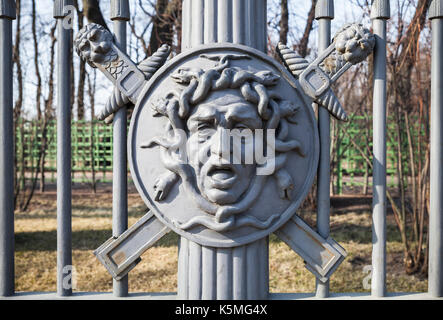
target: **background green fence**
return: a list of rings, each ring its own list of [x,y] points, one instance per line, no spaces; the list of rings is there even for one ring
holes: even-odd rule
[[[372,145],[372,119],[367,119],[363,116],[356,116],[348,123],[341,123],[335,122],[331,130],[333,141],[331,148],[332,154],[331,172],[333,173],[334,192],[340,194],[344,192],[361,192],[362,186],[371,187],[371,180],[372,172],[365,159],[364,153],[368,159],[372,159],[371,153]],[[113,144],[112,125],[107,125],[98,121],[88,122],[75,120],[72,124],[72,174],[73,182],[80,183],[91,182],[94,176],[95,182],[112,182],[112,152]],[[44,123],[36,121],[21,121],[16,126],[16,149],[17,169],[25,173],[25,180],[32,179],[33,174],[39,166],[41,156],[44,156],[45,182],[56,182],[56,144],[57,134],[55,121],[50,122],[47,126],[47,142],[43,140]],[[388,186],[392,187],[396,185],[395,179],[396,173],[397,153],[394,147],[395,135],[395,124],[388,120],[387,166],[388,180]],[[405,172],[408,172],[408,155],[402,155]],[[418,129],[414,128],[414,134],[418,134]],[[40,155],[43,149],[45,154]],[[369,120],[371,125],[366,125]],[[407,142],[406,137],[402,140]]]
[[[72,168],[73,182],[91,182],[93,171],[95,175],[96,182],[108,182],[112,181],[112,160],[112,149],[113,143],[112,125],[106,125],[101,122],[96,121],[90,122],[80,121],[72,122],[71,132],[72,158]],[[56,178],[56,164],[57,154],[56,145],[57,137],[56,122],[52,121],[47,125],[46,144],[43,138],[44,124],[38,121],[22,121],[16,125],[16,157],[18,170],[23,170],[26,174],[26,179],[32,179],[32,172],[35,172],[40,165],[39,159],[44,155],[44,170],[46,174],[45,182],[55,182]],[[44,154],[40,154],[42,149],[44,149]],[[44,148],[41,147],[45,144]]]
[[[331,171],[333,175],[334,187],[334,192],[338,194],[351,190],[356,187],[363,187],[365,184],[367,188],[372,187],[372,170],[365,159],[365,157],[372,162],[372,117],[358,116],[354,116],[349,123],[335,122],[331,130],[333,145],[331,146],[332,156],[331,154],[332,164]],[[387,161],[386,166],[388,187],[397,187],[397,159],[398,153],[396,144],[397,138],[396,122],[390,117],[387,124]],[[402,136],[403,145],[401,149],[401,160],[405,176],[405,185],[408,185],[408,177],[410,174],[410,161],[409,154],[404,152],[408,147],[406,128],[402,128],[401,132]],[[419,135],[424,135],[424,128],[418,127],[419,123],[417,121],[411,125],[411,135],[415,141]],[[416,159],[420,156],[417,147],[414,151]],[[425,150],[421,150],[421,156],[425,157]],[[401,122],[400,126],[405,126]]]

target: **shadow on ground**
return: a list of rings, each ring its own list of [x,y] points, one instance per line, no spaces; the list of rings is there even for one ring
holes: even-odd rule
[[[15,234],[15,245],[16,251],[57,251],[57,234],[55,230],[53,231],[18,232]],[[81,230],[81,231],[72,231],[72,246],[73,250],[95,250],[113,235],[111,230]],[[154,245],[157,247],[168,247],[177,246],[178,242],[179,236],[172,232],[170,232]]]

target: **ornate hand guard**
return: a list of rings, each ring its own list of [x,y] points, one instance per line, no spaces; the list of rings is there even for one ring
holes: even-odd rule
[[[112,34],[102,26],[97,24],[89,24],[79,31],[74,42],[78,55],[94,68],[98,68],[115,84],[115,88],[104,109],[98,116],[99,121],[105,119],[130,102],[135,104],[145,82],[149,80],[152,76],[164,63],[168,57],[170,52],[169,46],[164,45],[150,57],[146,59],[137,65],[115,45]]]
[[[338,78],[352,66],[365,60],[373,50],[375,45],[375,39],[368,29],[364,28],[361,24],[347,24],[336,34],[331,45],[315,60],[311,64],[284,45],[280,43],[277,49],[280,56],[288,70],[298,79],[304,92],[320,105],[326,108],[336,119],[347,121],[348,119],[345,111],[339,101],[330,87]]]

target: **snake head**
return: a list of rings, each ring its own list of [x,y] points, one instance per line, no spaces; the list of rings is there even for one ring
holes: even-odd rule
[[[264,86],[265,85],[269,85],[269,86],[277,84],[280,78],[279,76],[272,72],[268,70],[263,71],[259,72],[257,74],[258,77],[262,78]]]
[[[196,79],[197,78],[202,74],[202,70],[200,69],[191,68],[183,67],[184,68],[179,68],[177,72],[171,75],[171,77],[176,83],[183,84],[188,84],[190,83],[192,79]]]

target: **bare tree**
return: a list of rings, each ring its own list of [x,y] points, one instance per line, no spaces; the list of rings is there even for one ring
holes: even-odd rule
[[[289,27],[289,18],[288,1],[286,0],[281,0],[280,7],[281,5],[281,13],[280,26],[279,41],[284,44],[285,44],[286,46],[287,42]]]
[[[420,36],[426,22],[426,15],[432,0],[418,0],[413,18],[408,26],[405,20],[404,13],[400,8],[397,18],[398,34],[395,44],[390,52],[389,63],[391,78],[390,84],[392,100],[396,102],[393,111],[395,126],[395,133],[392,138],[395,142],[397,158],[397,168],[398,190],[400,198],[399,206],[394,206],[394,211],[404,247],[404,260],[407,273],[417,272],[426,262],[422,260],[424,247],[423,239],[424,235],[424,223],[426,196],[427,177],[429,169],[428,151],[424,151],[424,164],[419,164],[422,168],[418,183],[413,182],[412,201],[417,200],[417,193],[423,194],[421,210],[417,215],[417,209],[410,211],[407,202],[407,191],[408,173],[405,166],[408,160],[404,155],[409,155],[411,172],[416,175],[414,154],[411,134],[410,117],[414,113],[416,97],[413,88],[413,71],[417,66],[420,43]],[[417,224],[415,239],[410,239],[408,235],[407,216],[412,213],[413,225]],[[413,203],[413,207],[417,208],[418,203]],[[420,190],[416,190],[419,185]]]
[[[310,11],[309,11],[304,31],[303,35],[299,42],[295,47],[294,45],[294,50],[298,51],[298,52],[302,57],[306,57],[308,54],[308,45],[310,36],[313,26],[313,22],[315,18],[315,10],[316,0],[312,0]]]
[[[85,107],[84,98],[85,94],[86,68],[86,62],[82,59],[80,59],[79,66],[79,76],[77,86],[77,120],[84,120],[85,112]],[[82,29],[84,25],[84,19],[83,10],[80,10],[77,0],[73,1],[77,12],[78,30]]]
[[[13,62],[16,68],[17,80],[17,90],[18,92],[14,107],[14,133],[17,133],[17,125],[19,125],[20,133],[20,150],[17,150],[17,135],[13,134],[14,142],[14,146],[16,146],[14,161],[15,178],[14,185],[14,206],[17,206],[17,199],[22,188],[24,188],[25,180],[24,145],[23,141],[24,133],[23,122],[21,119],[23,100],[23,73],[20,55],[21,35],[21,0],[16,0],[16,14],[17,18],[16,22],[15,39],[13,50]],[[20,175],[19,172],[19,167],[20,169]]]
[[[87,20],[91,23],[96,23],[101,25],[107,29],[109,30],[109,29],[103,17],[102,11],[100,10],[99,1],[97,0],[83,0],[83,15],[86,16]]]

